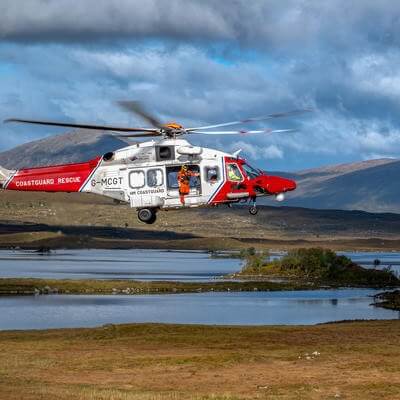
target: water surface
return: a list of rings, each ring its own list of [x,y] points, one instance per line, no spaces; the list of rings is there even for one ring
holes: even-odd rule
[[[238,271],[241,267],[241,261],[237,259],[211,258],[208,253],[197,251],[172,251],[131,249],[133,250],[57,250],[50,253],[41,254],[33,251],[0,251],[0,278],[11,277],[18,277],[52,279],[121,279],[144,280],[185,281],[208,281],[226,274]]]
[[[15,250],[17,251],[0,250],[0,278],[7,277],[22,277],[52,279],[121,279],[144,280],[188,281],[209,281],[240,270],[243,261],[237,259],[223,258],[211,258],[209,254],[201,251],[181,251],[147,250],[134,249],[130,250],[57,250],[47,254],[42,254],[32,251]],[[400,274],[400,252],[340,252],[366,268],[374,268],[374,259],[379,259],[381,263],[377,268],[391,267],[396,273]],[[272,258],[280,258],[284,253],[271,253]]]
[[[343,254],[350,258],[355,262],[365,268],[377,268],[375,269],[391,268],[391,270],[400,276],[400,252],[338,252],[338,254]],[[380,264],[376,266],[374,264],[374,260],[379,260]]]
[[[299,324],[308,325],[332,321],[358,319],[399,319],[399,312],[378,308],[370,305],[372,301],[371,296],[377,291],[366,289],[341,289],[336,290],[261,292],[212,293],[156,295],[109,295],[99,296],[77,295],[51,295],[8,297],[0,297],[0,330],[21,329],[35,329],[97,326],[112,323],[141,323],[146,322],[221,325],[273,325],[278,324],[295,325]]]

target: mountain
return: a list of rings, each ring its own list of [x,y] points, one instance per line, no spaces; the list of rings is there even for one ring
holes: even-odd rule
[[[288,194],[285,205],[292,206],[323,209],[361,210],[373,212],[400,212],[400,187],[399,183],[400,171],[400,159],[377,159],[365,161],[331,166],[301,171],[286,175],[296,180],[298,187],[296,191]]]
[[[7,151],[0,153],[0,165],[10,169],[18,169],[24,167],[29,167],[78,162],[89,160],[97,156],[116,149],[127,146],[127,142],[114,136],[105,134],[101,132],[93,132],[78,130],[72,132],[53,136],[23,144]]]

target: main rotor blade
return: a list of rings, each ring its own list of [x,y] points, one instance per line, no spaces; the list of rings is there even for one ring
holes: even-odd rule
[[[132,112],[138,115],[146,121],[148,122],[155,127],[160,128],[164,127],[163,126],[158,120],[157,118],[145,111],[143,107],[140,103],[141,102],[133,101],[118,101],[117,104],[122,108],[127,111],[132,113]]]
[[[250,118],[242,120],[235,121],[217,124],[193,128],[187,128],[186,131],[193,131],[201,129],[208,129],[235,125],[248,123],[250,122],[263,121],[276,118],[288,117],[312,111],[311,109],[301,109],[297,110],[293,110],[288,112],[277,113],[271,114],[264,116]]]
[[[266,129],[262,130],[248,130],[226,131],[198,131],[190,132],[191,134],[195,134],[216,135],[227,135],[246,134],[254,134],[265,133],[269,134],[278,133],[293,132],[297,130],[295,129],[279,129],[275,130],[271,129]]]
[[[140,134],[141,133],[133,134],[119,134],[113,135],[113,136],[121,138],[128,138],[147,137],[157,137],[164,136],[160,133],[156,132],[153,133],[149,132],[148,133],[144,133]]]
[[[53,126],[66,127],[87,129],[96,130],[100,130],[122,132],[151,132],[155,133],[158,132],[158,129],[150,128],[129,128],[108,126],[98,125],[78,124],[66,123],[49,121],[29,120],[21,119],[17,119],[11,118],[13,119],[7,119],[2,122],[7,123],[13,122],[33,124],[40,125]]]

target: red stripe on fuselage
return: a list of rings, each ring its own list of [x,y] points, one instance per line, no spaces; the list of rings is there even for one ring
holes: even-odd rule
[[[99,164],[100,157],[90,161],[82,163],[58,165],[45,167],[29,168],[18,170],[6,187],[7,190],[32,191],[63,192],[76,192],[80,190],[90,175]]]

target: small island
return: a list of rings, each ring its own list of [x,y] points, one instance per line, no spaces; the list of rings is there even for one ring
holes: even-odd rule
[[[235,278],[260,280],[262,279],[289,283],[290,282],[300,284],[311,284],[318,287],[325,286],[333,287],[338,286],[365,287],[396,287],[400,286],[400,279],[389,269],[370,269],[364,268],[354,262],[349,258],[342,255],[338,255],[332,250],[320,248],[303,248],[291,250],[281,258],[277,259],[272,259],[269,254],[264,252],[259,253],[251,248],[242,253],[245,263],[244,268],[238,273],[231,276]]]

